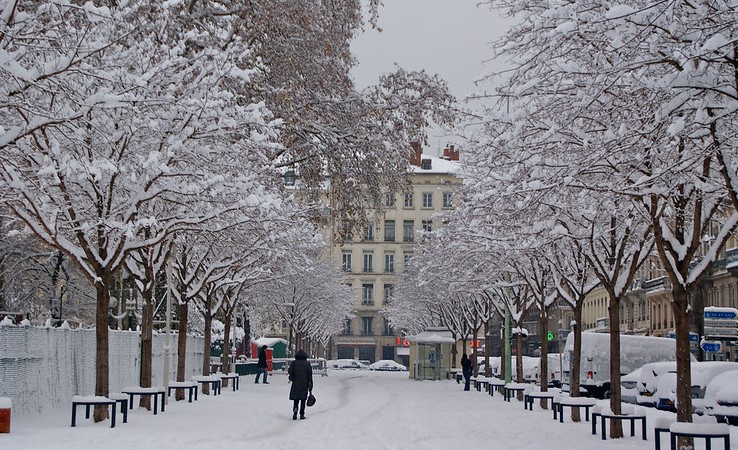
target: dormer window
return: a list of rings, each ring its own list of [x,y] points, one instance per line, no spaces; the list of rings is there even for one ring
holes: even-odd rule
[[[424,170],[431,170],[432,166],[432,160],[430,159],[422,159],[421,164],[421,168]]]
[[[294,186],[296,181],[296,176],[294,171],[290,170],[284,173],[284,184],[287,186]]]

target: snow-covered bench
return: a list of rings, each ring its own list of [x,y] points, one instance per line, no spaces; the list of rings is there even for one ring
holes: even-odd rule
[[[477,391],[480,392],[482,391],[482,388],[485,388],[485,393],[489,382],[488,378],[482,375],[481,375],[476,378],[475,385]]]
[[[205,385],[209,385],[213,392],[213,396],[217,395],[221,393],[221,379],[217,376],[211,375],[206,376],[193,376],[192,380],[199,383],[204,386]]]
[[[531,385],[523,383],[509,383],[504,386],[504,399],[509,402],[512,396],[518,393],[522,393],[527,390],[531,389]]]
[[[506,384],[505,381],[495,377],[492,377],[488,379],[488,381],[487,386],[489,395],[494,397],[494,390],[497,388],[498,392],[502,390]]]
[[[646,415],[640,408],[637,410],[630,405],[621,405],[621,414],[615,414],[608,408],[604,408],[600,410],[593,412],[592,425],[592,430],[593,434],[596,434],[596,422],[598,417],[601,422],[601,434],[602,440],[606,440],[607,432],[606,422],[608,420],[630,421],[630,435],[631,437],[635,436],[635,421],[641,421],[641,432],[643,440],[647,440],[647,432]]]
[[[586,421],[589,421],[590,409],[596,405],[596,401],[594,399],[585,397],[572,397],[560,395],[561,396],[555,396],[552,401],[553,419],[558,419],[563,424],[563,413],[564,407],[581,407],[585,409],[585,415]]]
[[[198,383],[193,381],[170,381],[167,390],[167,397],[171,396],[172,391],[179,390],[184,390],[188,391],[189,397],[189,403],[192,403],[194,394],[194,400],[197,400],[198,392]]]
[[[120,393],[112,393],[108,395],[108,398],[115,401],[120,404],[120,410],[122,414],[123,418],[123,423],[127,423],[127,415],[129,407],[129,400],[127,395]]]
[[[85,419],[90,419],[91,406],[104,405],[110,406],[112,410],[111,419],[111,428],[115,427],[116,417],[116,409],[117,401],[103,396],[80,396],[76,395],[72,397],[72,406],[71,427],[76,427],[76,414],[77,406],[85,406]]]
[[[232,382],[232,389],[234,392],[239,389],[240,382],[240,378],[239,374],[235,373],[229,373],[227,374],[221,373],[216,374],[219,376],[222,381],[225,380],[231,380]]]
[[[528,409],[533,410],[533,404],[535,399],[544,399],[548,402],[552,404],[554,397],[558,395],[558,392],[529,391],[525,393],[524,398],[524,409]]]
[[[459,384],[463,378],[462,370],[458,368],[452,368],[448,371],[454,379],[456,379],[457,384]]]
[[[671,449],[675,450],[678,437],[704,438],[706,442],[706,449],[711,450],[711,439],[723,439],[725,449],[730,450],[730,428],[728,424],[712,423],[700,423],[676,422],[671,424],[669,428]]]
[[[165,413],[165,398],[166,392],[163,387],[130,387],[122,390],[122,393],[128,395],[129,399],[129,409],[133,409],[134,396],[147,397],[153,397],[154,403],[153,410],[153,414],[156,415],[158,411],[158,404],[159,396],[161,399],[161,411]]]
[[[655,449],[660,449],[661,433],[669,434],[671,424],[678,422],[677,421],[676,416],[668,416],[664,417],[657,417],[653,419],[655,442]],[[692,414],[692,423],[702,423],[713,424],[718,423],[716,418],[712,416]]]

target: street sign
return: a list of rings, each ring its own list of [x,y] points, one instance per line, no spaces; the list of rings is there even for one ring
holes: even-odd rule
[[[706,307],[704,310],[704,335],[706,339],[725,338],[733,338],[738,337],[738,309],[726,307]]]
[[[719,336],[728,337],[734,337],[738,336],[738,329],[734,328],[717,328],[705,326],[704,329],[704,335],[707,337]]]
[[[706,307],[704,313],[704,319],[731,319],[735,320],[738,319],[738,313],[735,309],[731,308],[724,308]]]
[[[702,342],[701,340],[700,347],[701,347],[703,351],[710,353],[717,353],[721,351],[721,342],[717,341],[707,341],[703,340]]]

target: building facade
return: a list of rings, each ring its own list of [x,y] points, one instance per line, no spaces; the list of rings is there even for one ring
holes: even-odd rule
[[[364,236],[334,241],[331,248],[331,258],[345,273],[346,283],[352,287],[355,301],[354,317],[346,322],[343,332],[333,337],[328,358],[339,359],[349,358],[372,362],[384,359],[395,360],[407,365],[410,343],[391,327],[383,313],[384,309],[391,304],[395,288],[423,233],[436,229],[442,223],[433,215],[453,209],[455,193],[461,182],[459,175],[459,151],[452,146],[445,149],[443,157],[435,157],[423,154],[419,143],[411,143],[412,150],[409,167],[411,191],[399,193],[389,192],[385,194],[385,206],[387,210],[383,217],[372,217]]]

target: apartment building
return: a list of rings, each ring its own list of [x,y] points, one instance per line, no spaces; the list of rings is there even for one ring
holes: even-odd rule
[[[365,235],[333,242],[330,256],[342,269],[346,276],[346,281],[353,289],[355,301],[355,317],[347,321],[342,333],[333,337],[328,358],[348,358],[373,361],[388,359],[407,364],[409,356],[409,344],[389,324],[382,312],[392,301],[395,286],[402,276],[404,268],[412,256],[415,246],[422,237],[422,231],[431,231],[442,225],[434,214],[453,209],[455,192],[461,182],[459,175],[459,151],[452,146],[444,149],[443,156],[437,157],[423,154],[420,143],[411,143],[411,154],[409,164],[411,192],[386,192],[385,205],[388,209],[384,216],[371,218]]]

